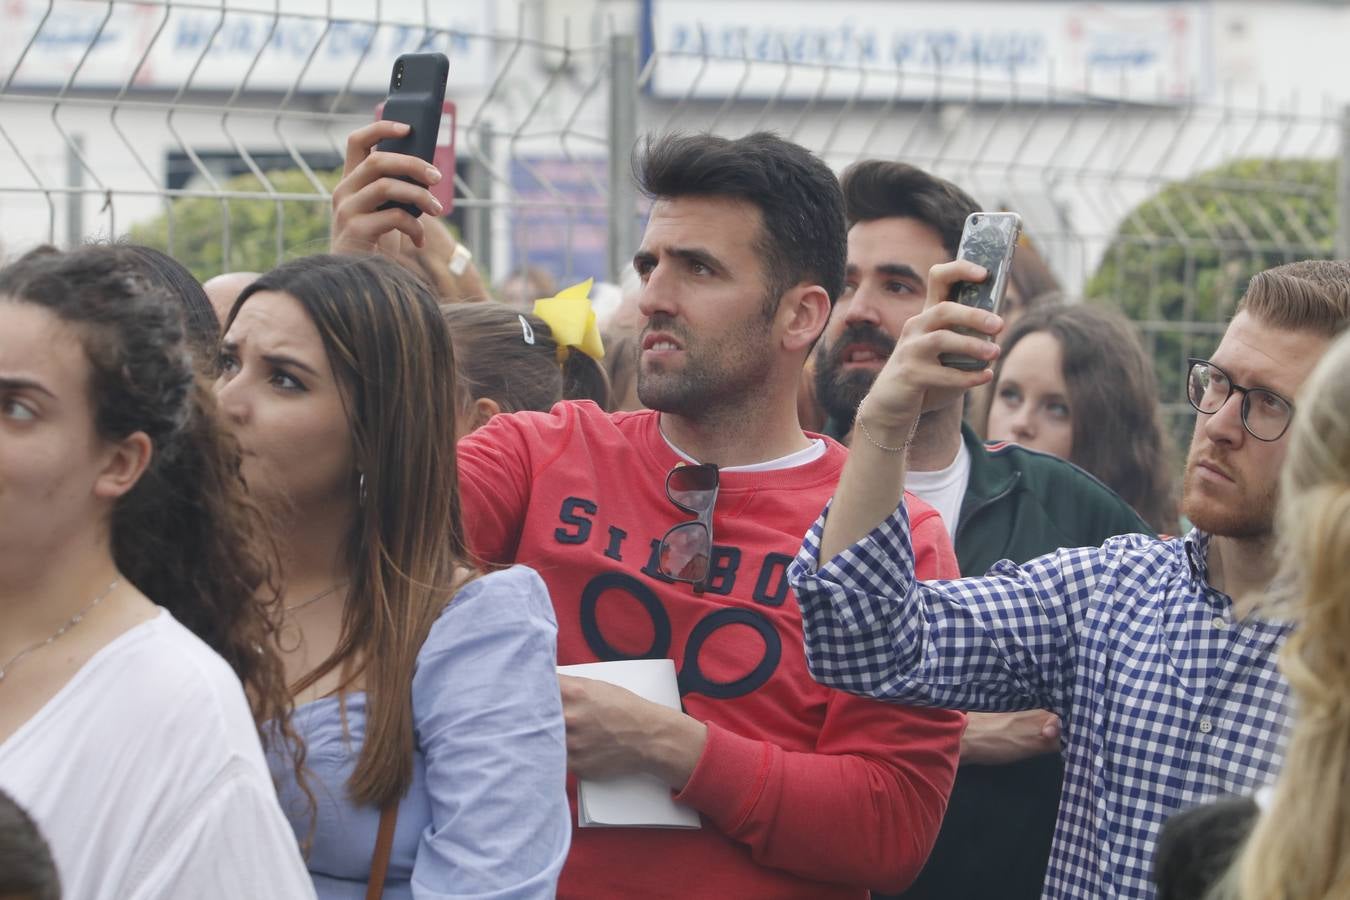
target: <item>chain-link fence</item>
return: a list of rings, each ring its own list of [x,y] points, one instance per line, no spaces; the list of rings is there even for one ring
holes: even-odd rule
[[[387,88],[391,63],[398,53],[436,49],[453,58],[451,86],[455,202],[451,219],[488,271],[500,273],[526,260],[565,276],[599,271],[605,264],[609,89],[607,47],[530,39],[525,15],[499,23],[494,2],[438,4],[401,0],[379,2],[199,0],[52,0],[46,3],[7,0],[0,42],[0,232],[10,253],[37,242],[72,244],[91,236],[130,236],[165,247],[203,276],[226,270],[266,268],[288,255],[326,246],[330,192],[341,168],[347,133],[371,119]]]
[[[1166,414],[1181,447],[1186,445],[1193,416],[1181,388],[1186,358],[1211,352],[1253,272],[1301,258],[1350,255],[1350,243],[1336,234],[1347,200],[1336,176],[1349,145],[1343,111],[1326,98],[1297,93],[1276,97],[1259,90],[1213,89],[1200,93],[1190,85],[1125,78],[1094,83],[1080,68],[1057,79],[1053,65],[1026,79],[1013,67],[993,72],[958,63],[945,72],[932,53],[906,68],[867,53],[860,43],[833,50],[831,64],[806,64],[780,31],[778,44],[757,45],[704,31],[681,40],[682,49],[653,51],[641,73],[641,129],[695,128],[733,134],[767,127],[817,151],[838,170],[859,159],[883,158],[907,161],[958,183],[987,208],[1020,212],[1029,241],[1018,255],[1045,262],[1061,295],[1115,306],[1136,322],[1156,363]]]
[[[961,184],[985,206],[1021,212],[1032,247],[1066,296],[1111,302],[1138,323],[1157,361],[1169,412],[1185,414],[1179,388],[1183,358],[1209,352],[1251,272],[1282,261],[1347,252],[1346,188],[1336,177],[1350,142],[1340,107],[1317,96],[1226,89],[1190,69],[1111,60],[1112,68],[1058,64],[1052,55],[1028,70],[1028,48],[945,55],[931,38],[892,37],[882,53],[865,27],[834,29],[808,48],[804,30],[689,27],[709,0],[681,4],[685,24],[660,19],[677,5],[645,0],[643,17],[601,3],[578,19],[542,21],[536,3],[503,14],[497,4],[311,0],[8,1],[0,47],[0,233],[11,253],[35,242],[73,243],[92,235],[131,236],[165,247],[201,274],[259,268],[326,245],[329,199],[349,131],[372,118],[397,53],[434,47],[450,54],[456,156],[452,221],[491,279],[533,265],[557,279],[617,279],[640,237],[642,208],[629,178],[630,153],[640,134],[675,129],[737,134],[769,128],[808,146],[837,168],[869,156],[906,160]],[[1163,45],[1183,57],[1203,4],[1172,4]],[[755,8],[808,19],[830,5],[793,2]]]

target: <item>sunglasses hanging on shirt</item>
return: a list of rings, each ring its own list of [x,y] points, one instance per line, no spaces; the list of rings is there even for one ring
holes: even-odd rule
[[[696,518],[671,527],[660,542],[658,556],[660,573],[673,580],[691,583],[697,593],[702,593],[707,587],[713,543],[712,518],[719,487],[719,472],[716,464],[707,463],[696,465],[677,464],[666,477],[666,493],[672,504]]]

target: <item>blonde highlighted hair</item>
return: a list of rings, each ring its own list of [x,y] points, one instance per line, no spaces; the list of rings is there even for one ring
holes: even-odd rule
[[[1270,805],[1217,893],[1236,900],[1327,900],[1350,897],[1350,333],[1334,342],[1304,387],[1282,476],[1279,521],[1281,571],[1276,602],[1300,622],[1281,653],[1281,667],[1294,692],[1298,709],[1283,768]]]

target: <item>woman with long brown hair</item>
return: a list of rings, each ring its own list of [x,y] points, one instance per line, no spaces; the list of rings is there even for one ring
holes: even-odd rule
[[[995,365],[984,436],[993,441],[1010,441],[1064,458],[1097,477],[1127,502],[1159,533],[1172,533],[1178,528],[1170,443],[1161,423],[1158,389],[1152,367],[1130,322],[1118,313],[1094,305],[1055,305],[1036,307],[1021,315],[1002,341],[1002,352]]]
[[[0,271],[0,786],[28,809],[50,842],[67,896],[82,898],[303,897],[312,893],[279,807],[259,741],[258,724],[283,721],[291,708],[268,607],[258,599],[269,583],[269,541],[240,479],[238,447],[219,429],[209,388],[196,381],[177,300],[145,277],[142,264],[125,248],[103,246],[31,255]],[[263,734],[294,771],[295,758],[283,751],[288,731],[267,727]]]
[[[364,895],[378,844],[389,850],[385,896],[551,897],[571,838],[565,786],[565,738],[556,672],[556,623],[543,582],[522,566],[479,576],[463,539],[454,444],[456,408],[454,355],[446,325],[431,290],[398,266],[378,257],[316,256],[288,263],[263,276],[240,295],[226,324],[217,394],[245,449],[244,477],[256,495],[280,511],[287,624],[280,643],[297,706],[294,722],[305,740],[316,806],[311,816],[295,778],[279,766],[283,803],[308,851],[309,869],[321,898]],[[394,828],[381,840],[382,822]]]

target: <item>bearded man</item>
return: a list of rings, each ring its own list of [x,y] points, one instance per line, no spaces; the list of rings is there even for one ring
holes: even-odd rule
[[[1226,794],[1247,794],[1274,778],[1282,762],[1287,690],[1277,667],[1277,653],[1292,627],[1263,604],[1275,569],[1275,492],[1302,384],[1334,337],[1350,324],[1350,264],[1307,260],[1257,274],[1213,356],[1190,361],[1187,396],[1198,414],[1184,482],[1183,510],[1196,527],[1183,538],[1160,540],[1134,535],[1112,538],[1099,547],[1057,551],[1022,564],[1000,563],[984,577],[927,583],[913,573],[906,503],[906,444],[920,415],[987,381],[990,375],[943,367],[938,354],[961,353],[992,360],[998,347],[954,329],[993,336],[1003,324],[995,315],[943,301],[956,281],[984,279],[983,268],[958,260],[931,269],[925,311],[911,319],[857,414],[858,433],[833,501],[809,534],[788,575],[801,603],[811,674],[831,687],[899,703],[990,712],[1048,708],[1063,720],[1065,781],[1043,898],[1150,898],[1156,895],[1150,875],[1156,835],[1168,815],[1185,806]]]

